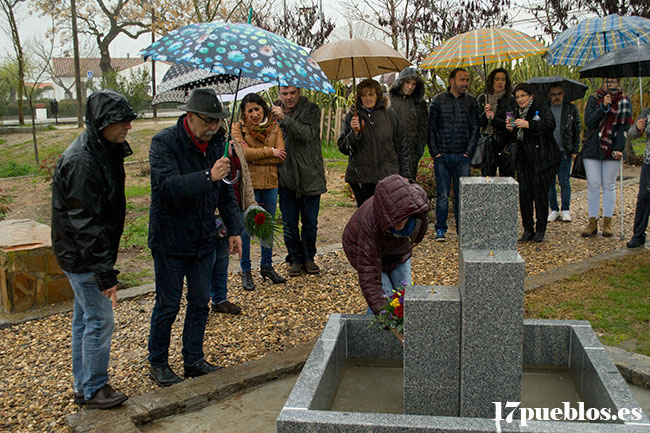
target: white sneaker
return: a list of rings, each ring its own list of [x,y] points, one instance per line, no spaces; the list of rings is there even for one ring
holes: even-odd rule
[[[551,211],[548,216],[547,221],[550,222],[555,222],[559,215],[559,212],[557,211]]]
[[[562,211],[561,214],[561,220],[564,222],[571,222],[572,220],[571,216],[570,211],[566,210],[568,211]]]

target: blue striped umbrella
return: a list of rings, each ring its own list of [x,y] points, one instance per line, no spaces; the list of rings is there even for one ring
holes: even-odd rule
[[[650,43],[650,19],[634,16],[621,16],[614,14],[601,18],[589,18],[582,21],[577,25],[564,31],[554,40],[545,56],[548,63],[552,65],[568,65],[581,66],[606,53],[631,45]]]

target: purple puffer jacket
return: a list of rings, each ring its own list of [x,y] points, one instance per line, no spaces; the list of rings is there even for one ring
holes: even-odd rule
[[[414,246],[421,242],[428,228],[427,212],[429,205],[425,191],[418,185],[409,181],[398,175],[391,175],[378,183],[373,196],[365,202],[353,215],[344,229],[342,241],[345,253],[352,266],[358,271],[359,283],[365,298],[372,311],[376,314],[382,309],[386,302],[383,296],[381,273],[389,271],[410,258]],[[388,231],[395,224],[411,216],[415,217],[415,229],[409,237],[399,237]]]

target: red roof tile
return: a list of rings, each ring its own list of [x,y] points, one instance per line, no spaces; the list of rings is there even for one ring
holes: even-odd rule
[[[51,58],[52,68],[55,75],[59,77],[74,77],[74,58]],[[100,58],[80,58],[80,72],[82,77],[86,77],[88,71],[92,71],[94,77],[102,77],[102,72],[99,65]],[[111,66],[117,71],[127,69],[141,64],[145,62],[140,57],[134,57],[132,58],[111,58]]]

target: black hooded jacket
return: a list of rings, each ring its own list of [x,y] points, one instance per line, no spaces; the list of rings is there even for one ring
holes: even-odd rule
[[[428,124],[427,104],[424,100],[425,90],[425,85],[424,81],[415,68],[408,67],[402,70],[398,78],[392,86],[389,91],[390,106],[394,109],[398,116],[403,133],[404,140],[409,150],[421,157],[427,144]],[[416,86],[412,94],[408,96],[402,93],[401,87],[404,82],[411,79],[416,79]]]
[[[54,252],[62,269],[72,273],[93,272],[101,291],[116,286],[118,271],[114,269],[125,218],[125,197],[124,192],[125,178],[123,159],[133,153],[128,143],[114,144],[104,139],[100,132],[110,124],[130,121],[136,118],[136,114],[124,96],[112,90],[102,90],[92,94],[88,99],[86,107],[86,128],[64,152],[55,169],[52,188],[52,240]]]
[[[224,155],[226,140],[222,129],[210,140],[205,153],[201,152],[191,140],[183,125],[186,115],[181,115],[176,124],[161,131],[152,138],[149,157],[151,172],[151,200],[148,244],[151,250],[168,255],[201,258],[215,251],[218,245],[218,234],[215,222],[215,211],[217,207],[230,236],[240,236],[242,228],[239,206],[232,186],[221,181],[211,182],[209,171],[216,161]]]

